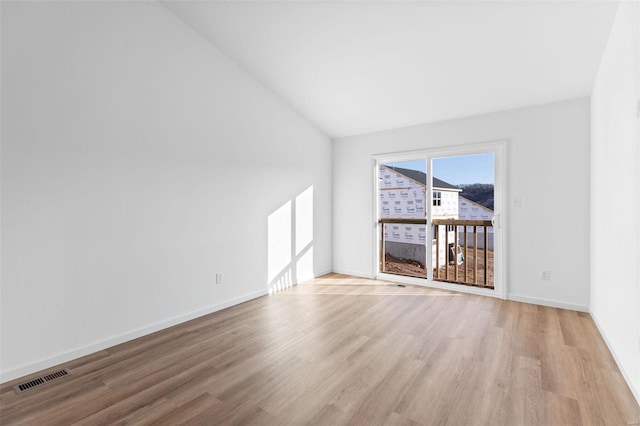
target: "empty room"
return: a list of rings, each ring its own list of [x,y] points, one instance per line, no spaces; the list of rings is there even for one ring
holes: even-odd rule
[[[161,424],[170,425],[639,425],[640,417],[640,1],[164,1],[53,1],[1,1],[0,160],[0,425]]]

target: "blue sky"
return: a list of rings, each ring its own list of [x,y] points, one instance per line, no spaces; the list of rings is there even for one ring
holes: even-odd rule
[[[481,183],[494,183],[494,153],[488,153],[486,154],[479,154],[453,157],[439,158],[433,160],[434,176],[448,183],[456,185],[462,184]],[[421,171],[426,173],[426,160],[409,161],[388,163],[387,164],[399,167]]]

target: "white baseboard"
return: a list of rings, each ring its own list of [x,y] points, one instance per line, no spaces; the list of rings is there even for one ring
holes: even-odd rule
[[[332,272],[340,274],[353,276],[359,278],[363,278],[372,279],[376,278],[371,274],[368,274],[356,271],[354,271],[338,268],[334,268]]]
[[[318,278],[331,273],[334,271],[331,269],[327,269],[329,270],[325,270],[318,273],[315,273],[314,276],[316,278]]]
[[[108,348],[170,327],[202,316],[210,314],[235,305],[269,294],[267,290],[260,290],[214,305],[147,326],[95,343],[57,354],[51,357],[32,363],[27,364],[5,371],[0,372],[0,383],[3,383],[82,357]]]
[[[584,305],[572,304],[553,300],[537,298],[510,293],[507,295],[508,300],[539,305],[570,310],[582,312],[589,312],[589,307]]]
[[[295,286],[299,284],[305,283],[307,282],[323,276],[332,272],[331,270],[325,270],[327,271],[323,271],[316,273],[314,273],[313,276],[302,280],[297,280],[291,284],[293,285],[291,286]]]
[[[616,352],[610,343],[596,316],[592,313],[589,313],[607,346],[615,361],[624,379],[639,405],[640,405],[640,390],[635,387],[631,379],[631,377],[627,372],[622,364],[619,359]]]

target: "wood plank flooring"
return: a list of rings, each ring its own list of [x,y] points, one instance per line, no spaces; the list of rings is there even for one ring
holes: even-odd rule
[[[37,374],[0,386],[0,424],[19,424],[56,425],[148,424],[345,425],[630,425],[639,423],[640,410],[589,315],[582,313],[458,293],[407,286],[331,274],[304,284],[290,288],[64,364],[74,374],[16,396],[11,386]]]

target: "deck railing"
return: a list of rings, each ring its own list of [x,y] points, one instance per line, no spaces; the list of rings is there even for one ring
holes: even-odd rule
[[[494,288],[493,265],[493,242],[490,238],[493,226],[490,220],[433,219],[432,223],[433,227],[432,256],[433,280],[489,288]],[[381,225],[380,272],[386,272],[386,260],[387,250],[385,238],[385,224],[426,225],[426,219],[383,218],[378,221]],[[419,276],[411,273],[389,272],[402,275]],[[426,277],[426,268],[422,277]],[[426,264],[426,256],[422,261]]]
[[[493,253],[490,249],[489,239],[490,229],[494,227],[491,220],[484,220],[434,219],[432,223],[434,227],[434,237],[435,247],[439,248],[442,239],[444,238],[445,255],[443,260],[439,249],[436,250],[434,269],[434,280],[492,288],[494,287],[493,278]],[[482,249],[479,250],[479,238],[482,237]],[[474,262],[469,262],[470,249]],[[451,242],[451,232],[455,236]],[[482,277],[478,276],[481,270]]]

